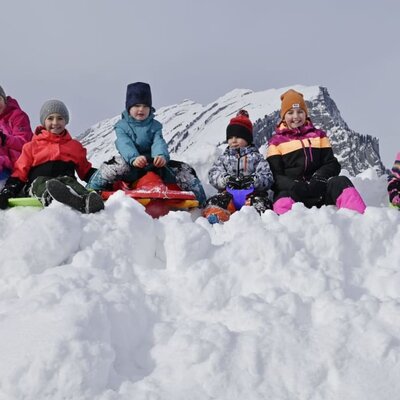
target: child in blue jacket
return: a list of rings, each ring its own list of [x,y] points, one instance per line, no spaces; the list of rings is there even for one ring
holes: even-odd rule
[[[89,189],[100,190],[109,189],[116,180],[123,180],[129,182],[134,182],[146,173],[146,168],[151,160],[154,166],[159,169],[162,179],[167,183],[176,183],[184,190],[192,190],[201,206],[205,200],[204,190],[194,170],[188,165],[184,163],[170,160],[168,148],[162,134],[162,124],[156,120],[154,114],[155,110],[152,106],[152,97],[150,84],[141,82],[128,84],[127,89],[125,109],[122,114],[122,118],[115,125],[116,140],[115,144],[119,154],[101,165],[99,169],[92,177],[88,184]]]

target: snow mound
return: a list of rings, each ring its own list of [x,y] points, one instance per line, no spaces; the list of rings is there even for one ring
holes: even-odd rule
[[[385,180],[368,173],[353,180],[370,205],[364,215],[331,207],[309,210],[298,204],[287,214],[279,216],[270,211],[261,216],[246,206],[223,225],[209,225],[205,219],[186,212],[171,213],[158,220],[151,219],[140,204],[118,192],[110,198],[104,211],[94,215],[82,215],[56,202],[42,211],[31,208],[14,208],[0,213],[0,399],[97,399],[101,400],[132,399],[183,400],[230,399],[360,399],[397,398],[400,391],[400,273],[400,212],[386,207]]]

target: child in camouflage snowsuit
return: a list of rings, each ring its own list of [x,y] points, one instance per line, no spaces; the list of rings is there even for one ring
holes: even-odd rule
[[[253,127],[246,110],[240,110],[236,116],[231,119],[226,131],[226,136],[228,145],[223,154],[219,156],[208,173],[209,181],[219,192],[219,193],[209,198],[203,211],[203,216],[207,218],[210,223],[215,223],[228,220],[232,212],[236,211],[231,194],[226,191],[227,187],[236,188],[242,188],[251,187],[255,190],[247,196],[246,205],[253,206],[260,214],[271,207],[268,191],[273,183],[273,178],[268,163],[253,144]]]
[[[396,155],[396,159],[392,168],[391,172],[388,177],[388,192],[389,198],[391,205],[400,209],[400,152]]]
[[[155,110],[152,106],[152,97],[150,85],[141,81],[127,85],[125,109],[122,114],[122,118],[115,125],[116,140],[115,144],[119,154],[108,161],[104,162],[90,180],[87,187],[99,191],[112,188],[112,184],[117,180],[122,180],[128,182],[134,182],[145,174],[151,162],[165,183],[175,183],[183,190],[192,191],[201,205],[205,203],[206,197],[202,185],[193,168],[182,162],[171,160],[167,145],[162,134],[162,124],[154,118]]]

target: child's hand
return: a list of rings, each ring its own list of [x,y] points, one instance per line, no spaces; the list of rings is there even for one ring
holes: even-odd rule
[[[147,166],[147,160],[145,156],[139,156],[133,161],[132,165],[135,167],[139,168],[143,168]]]
[[[158,168],[161,168],[165,166],[166,165],[166,161],[164,157],[162,156],[156,156],[153,161],[154,166]]]

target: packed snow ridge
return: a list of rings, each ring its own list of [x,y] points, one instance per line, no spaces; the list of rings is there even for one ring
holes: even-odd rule
[[[369,206],[364,215],[331,206],[308,210],[298,203],[290,213],[278,217],[270,210],[260,217],[253,209],[245,207],[223,225],[211,225],[196,213],[176,212],[156,220],[151,219],[140,204],[118,192],[107,201],[105,210],[97,214],[82,215],[56,202],[42,211],[32,208],[14,208],[0,213],[0,399],[97,399],[102,400],[155,399],[159,400],[306,399],[395,399],[400,391],[400,336],[399,211],[387,207],[386,182],[371,170],[353,180]]]

